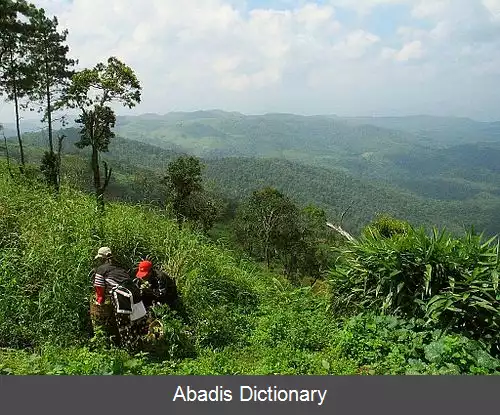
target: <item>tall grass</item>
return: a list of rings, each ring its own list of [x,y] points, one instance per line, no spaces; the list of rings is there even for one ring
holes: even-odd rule
[[[246,271],[228,255],[220,249],[191,233],[179,231],[171,221],[145,207],[113,203],[109,204],[102,222],[97,220],[93,199],[67,188],[63,189],[59,197],[52,196],[42,187],[14,183],[4,176],[0,178],[0,201],[2,237],[0,255],[0,346],[36,346],[48,341],[73,343],[87,340],[89,332],[88,307],[92,291],[89,273],[93,265],[92,259],[100,245],[111,246],[118,262],[129,270],[141,259],[147,256],[176,279],[189,320],[200,346],[221,347],[242,340],[252,321],[250,314],[258,305],[258,288],[251,272]]]

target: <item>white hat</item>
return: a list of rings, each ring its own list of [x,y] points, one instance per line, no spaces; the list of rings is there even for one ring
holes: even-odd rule
[[[110,258],[112,255],[111,249],[108,247],[100,247],[97,254],[95,257],[95,259],[102,258]]]

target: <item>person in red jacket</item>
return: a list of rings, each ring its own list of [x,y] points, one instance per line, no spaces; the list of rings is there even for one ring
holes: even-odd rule
[[[140,291],[126,270],[114,264],[111,249],[108,247],[101,247],[94,259],[100,262],[99,266],[94,270],[93,284],[96,298],[96,304],[101,305],[109,298],[114,308],[117,323],[120,335],[120,343],[128,347],[134,346],[138,339],[137,338],[145,320],[146,312],[141,296]]]
[[[155,304],[166,304],[173,310],[181,312],[180,301],[175,280],[165,272],[154,267],[153,263],[149,260],[144,260],[139,263],[137,269],[135,270],[136,284],[140,287],[143,300],[147,310]]]

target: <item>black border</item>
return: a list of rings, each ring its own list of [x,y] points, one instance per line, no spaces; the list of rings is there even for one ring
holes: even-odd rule
[[[0,414],[64,414],[73,415],[115,414],[119,415],[174,414],[267,414],[282,413],[291,414],[314,413],[343,414],[404,414],[427,415],[496,413],[499,406],[497,402],[500,389],[500,377],[493,376],[180,376],[0,376]],[[270,386],[285,389],[310,389],[327,390],[326,398],[320,407],[317,402],[239,402],[239,389],[241,385],[255,386],[264,389]],[[231,391],[233,399],[228,402],[172,402],[178,386],[209,390],[218,386]]]

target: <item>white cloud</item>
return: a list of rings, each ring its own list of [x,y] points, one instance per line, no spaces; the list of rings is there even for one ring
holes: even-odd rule
[[[143,100],[137,112],[162,112],[214,107],[247,112],[280,111],[296,111],[305,113],[332,112],[358,114],[403,109],[418,112],[462,111],[459,115],[489,114],[500,119],[499,61],[500,39],[500,0],[327,0],[273,0],[266,6],[252,7],[252,0],[34,0],[36,4],[57,15],[62,26],[68,28],[71,55],[78,58],[83,66],[92,66],[112,55],[121,58],[135,70],[143,85]],[[392,18],[390,5],[406,5],[408,15],[393,34],[388,30],[378,33],[369,14],[382,5],[388,21]],[[477,87],[474,93],[471,87],[462,93],[477,94],[468,114],[463,113],[467,107],[457,107],[456,98],[471,78]],[[11,119],[11,107],[3,104],[0,108],[0,119]],[[344,21],[342,7],[358,13],[358,18]],[[398,6],[398,18],[405,9]]]
[[[330,6],[326,6],[322,7],[315,3],[310,3],[294,11],[296,18],[297,23],[301,24],[305,24],[307,29],[311,30],[315,30],[319,26],[329,23],[334,16],[334,8]]]
[[[398,52],[396,49],[387,47],[384,47],[381,52],[380,55],[384,60],[393,59],[394,59]]]
[[[370,13],[374,9],[379,6],[384,5],[398,5],[402,4],[411,3],[413,0],[331,0],[331,4],[335,6],[344,7],[354,10],[362,15],[366,15]]]
[[[453,25],[446,21],[440,21],[429,33],[429,37],[436,40],[440,41],[441,40],[445,40],[450,38],[454,30],[454,29]]]
[[[424,52],[422,42],[417,40],[407,44],[403,46],[403,47],[396,55],[396,60],[401,61],[406,61],[423,58]]]
[[[428,35],[428,31],[418,28],[406,26],[402,26],[398,28],[396,32],[398,36],[401,40],[403,42],[409,42],[423,38]]]
[[[483,0],[482,3],[492,15],[493,19],[498,20],[500,20],[500,0]]]
[[[367,32],[363,30],[358,30],[348,34],[345,38],[336,44],[332,49],[340,55],[338,56],[344,57],[350,59],[357,59],[363,57],[370,47],[380,41],[379,37],[371,33]]]
[[[421,18],[439,18],[444,16],[452,5],[451,0],[418,0],[416,5],[413,7],[412,14],[414,17]]]
[[[324,49],[325,36],[334,36],[340,29],[339,22],[335,20],[334,7],[311,3],[289,10],[259,9],[250,10],[246,18],[230,4],[220,0],[161,0],[149,0],[147,8],[144,2],[110,0],[103,6],[99,0],[74,0],[72,8],[61,15],[61,23],[71,29],[71,38],[75,54],[83,55],[82,62],[87,65],[112,53],[117,54],[136,68],[144,78],[164,87],[197,84],[201,87],[209,84],[240,92],[253,87],[259,88],[281,81],[283,71],[292,61],[294,55],[307,55],[310,50]]]
[[[405,44],[400,50],[392,48],[383,48],[380,55],[382,59],[387,60],[393,60],[399,62],[405,62],[415,60],[419,60],[423,58],[425,54],[425,51],[422,42],[419,40],[415,40]]]

